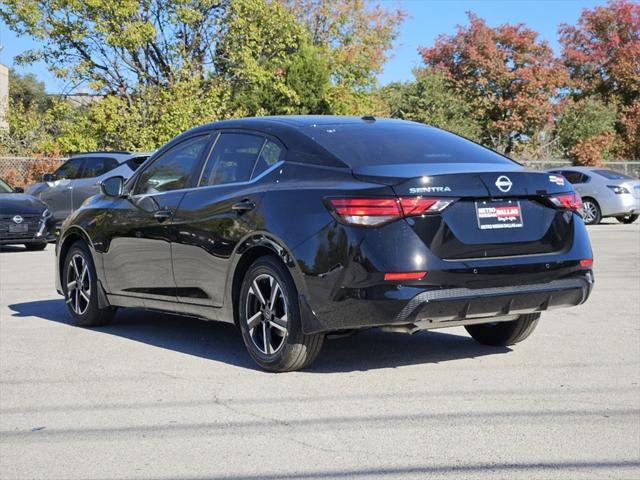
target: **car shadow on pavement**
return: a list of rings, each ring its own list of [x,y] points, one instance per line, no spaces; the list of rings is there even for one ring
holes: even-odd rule
[[[0,246],[0,253],[21,253],[28,252],[28,251],[25,246],[19,245],[21,246],[15,245],[4,245]]]
[[[409,335],[397,333],[388,333],[373,329],[348,337],[327,340],[317,360],[304,371],[320,373],[359,371],[429,363],[438,363],[510,352],[508,347],[488,347],[480,345],[467,336],[432,331]],[[208,322],[188,317],[134,309],[118,311],[113,323],[107,326],[91,328],[92,331],[114,335],[162,348],[251,369],[258,369],[247,353],[240,335],[235,326],[220,322]],[[14,317],[35,317],[64,324],[71,325],[63,300],[55,299],[21,303],[9,305]]]

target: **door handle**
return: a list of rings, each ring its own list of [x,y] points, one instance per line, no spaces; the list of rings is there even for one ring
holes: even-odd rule
[[[243,200],[239,202],[232,205],[232,209],[240,214],[249,211],[253,210],[256,206],[254,202],[247,199],[248,200]]]
[[[156,211],[153,216],[156,219],[160,222],[164,222],[172,217],[173,213],[171,210],[167,209],[161,209],[163,210]]]

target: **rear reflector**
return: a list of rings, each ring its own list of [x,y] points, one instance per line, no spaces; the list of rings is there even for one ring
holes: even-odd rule
[[[584,259],[579,261],[579,263],[581,267],[589,267],[593,265],[593,259]]]
[[[400,198],[392,197],[345,198],[332,198],[328,199],[331,208],[343,223],[367,226],[377,226],[400,218],[441,212],[455,200],[449,199],[428,198],[417,196]]]
[[[580,195],[574,192],[570,193],[560,194],[548,197],[551,202],[555,207],[563,209],[567,209],[577,211],[583,208],[582,201]]]
[[[384,273],[384,280],[387,281],[412,280],[420,280],[425,276],[427,272],[393,272],[389,273]]]

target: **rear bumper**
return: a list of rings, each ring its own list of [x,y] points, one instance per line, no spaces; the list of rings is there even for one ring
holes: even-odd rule
[[[620,194],[615,196],[613,200],[607,202],[603,202],[602,208],[604,216],[632,215],[635,214],[640,214],[640,198],[636,198],[631,194]]]
[[[333,330],[413,324],[422,329],[440,328],[462,324],[491,322],[493,318],[511,319],[518,315],[574,306],[584,303],[590,295],[594,281],[592,272],[588,271],[581,275],[557,280],[546,283],[471,289],[467,288],[456,288],[423,290],[406,299],[364,300],[347,300],[334,312],[312,312],[303,305],[304,325],[304,333],[314,333]]]

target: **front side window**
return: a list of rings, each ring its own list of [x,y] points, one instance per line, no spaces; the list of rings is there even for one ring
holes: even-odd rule
[[[200,185],[218,185],[246,181],[250,179],[258,156],[265,141],[263,137],[251,134],[233,133],[223,133],[217,141],[212,154],[203,173]]]
[[[82,158],[75,158],[69,160],[55,171],[53,175],[55,179],[74,179],[79,178],[83,160]]]
[[[186,188],[192,172],[202,155],[211,137],[207,134],[191,138],[180,143],[166,152],[143,171],[138,179],[135,190],[135,194],[151,194]]]
[[[86,158],[82,174],[82,178],[88,178],[100,176],[115,168],[119,165],[116,159],[107,157],[101,157],[97,158]]]

